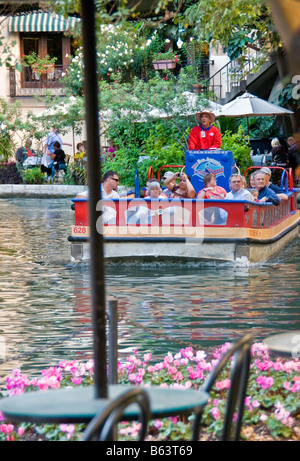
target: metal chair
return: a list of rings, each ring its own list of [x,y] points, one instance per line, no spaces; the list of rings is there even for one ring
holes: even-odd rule
[[[143,441],[146,435],[148,422],[150,418],[150,404],[148,396],[146,392],[139,388],[135,388],[126,392],[109,403],[101,413],[93,418],[86,428],[82,437],[82,441],[117,441],[117,433],[116,426],[118,421],[120,421],[125,409],[132,404],[138,404],[140,408],[140,416],[141,428],[139,432],[139,441]]]
[[[219,375],[228,363],[229,359],[233,356],[232,368],[230,377],[231,383],[228,394],[224,423],[221,440],[224,441],[232,440],[236,441],[239,440],[242,421],[249,373],[251,357],[251,347],[253,340],[252,334],[246,334],[234,343],[230,349],[225,353],[210,374],[203,386],[201,390],[210,393],[213,386]],[[198,440],[199,438],[202,414],[202,408],[195,415],[193,431],[193,440]],[[236,409],[237,413],[237,418],[235,422],[235,428],[233,432],[233,416]]]

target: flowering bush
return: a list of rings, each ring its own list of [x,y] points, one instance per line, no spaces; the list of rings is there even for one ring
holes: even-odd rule
[[[250,427],[254,428],[260,426],[269,432],[274,439],[299,439],[299,425],[297,428],[297,420],[300,410],[300,376],[300,360],[284,359],[271,360],[265,347],[259,343],[252,345],[252,360],[243,421],[242,437],[248,439],[255,430],[249,431]],[[210,360],[204,351],[195,351],[189,347],[182,349],[176,354],[168,353],[161,362],[153,363],[151,353],[141,355],[136,351],[126,359],[124,363],[119,362],[118,367],[119,383],[137,385],[152,385],[185,389],[199,389],[219,358],[230,345],[227,343],[215,349]],[[11,396],[38,389],[44,390],[70,386],[89,385],[93,383],[93,361],[82,363],[74,360],[60,362],[57,367],[51,367],[42,371],[41,377],[30,379],[18,369],[13,370],[6,380],[6,388],[2,394]],[[16,427],[0,416],[0,440],[18,440],[26,438],[28,431],[33,431],[48,440],[78,440],[84,428],[83,424],[44,425],[35,427],[28,424]],[[222,419],[224,415],[226,403],[226,393],[230,385],[230,362],[212,389],[210,400],[203,410],[203,427],[206,433],[219,437],[223,424]],[[149,438],[154,437],[159,440],[182,440],[191,436],[191,415],[188,419],[176,417],[152,420],[149,426]],[[139,424],[122,422],[119,427],[120,439],[128,440],[134,438],[139,430]]]

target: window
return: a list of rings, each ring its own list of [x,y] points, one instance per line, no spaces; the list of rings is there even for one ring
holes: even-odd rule
[[[42,58],[48,54],[51,58],[56,57],[54,72],[47,75],[40,75],[34,74],[31,68],[26,68],[23,70],[22,81],[22,87],[31,87],[40,86],[41,81],[46,87],[60,86],[59,81],[63,72],[65,71],[69,64],[69,57],[71,53],[71,42],[70,37],[66,37],[63,33],[49,33],[29,32],[29,33],[20,33],[21,55],[27,55],[34,52]]]

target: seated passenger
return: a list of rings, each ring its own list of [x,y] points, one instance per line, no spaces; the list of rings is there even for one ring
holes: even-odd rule
[[[146,193],[146,198],[167,198],[167,196],[163,193],[159,183],[158,180],[154,180],[149,182]]]
[[[242,176],[236,173],[237,174],[232,174],[229,179],[229,182],[230,192],[227,194],[226,199],[231,200],[253,201],[253,197],[249,191],[243,187],[243,181]]]
[[[171,195],[173,187],[176,185],[176,178],[174,179],[173,180],[174,174],[172,171],[167,171],[163,176],[162,178],[165,188],[163,191],[164,194],[169,198]],[[171,181],[170,182],[166,181],[171,178],[172,177]]]
[[[169,176],[165,179],[164,183],[169,190],[171,190],[171,193],[170,198],[190,198],[192,199],[196,197],[196,193],[190,181],[190,179],[186,174],[182,173],[174,173],[173,176]],[[174,183],[178,177],[179,179],[179,184]],[[174,186],[172,188],[172,184],[173,182]]]
[[[220,186],[217,186],[216,181],[215,175],[209,173],[204,176],[203,180],[204,188],[198,193],[197,198],[200,199],[223,199],[226,197],[227,193],[225,189]]]
[[[254,201],[257,202],[259,202],[258,197],[258,190],[256,189],[250,189],[250,192],[252,196]]]
[[[249,179],[249,187],[253,189],[254,188],[255,188],[254,173],[254,172],[250,174]]]
[[[258,200],[261,202],[270,202],[277,206],[279,205],[281,200],[280,199],[275,192],[266,186],[266,175],[259,170],[254,173],[254,177],[256,186],[256,188],[258,191]]]
[[[288,200],[288,196],[284,193],[280,187],[270,182],[271,176],[271,171],[269,168],[265,167],[264,167],[259,170],[266,175],[266,186],[272,190],[277,194],[279,198],[284,200]]]

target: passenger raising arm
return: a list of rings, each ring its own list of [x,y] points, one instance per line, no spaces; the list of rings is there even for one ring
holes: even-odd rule
[[[167,188],[170,188],[171,192],[171,198],[191,198],[191,199],[196,197],[196,193],[190,181],[190,179],[186,174],[182,173],[174,173],[173,177],[171,175],[165,179],[164,184]],[[176,185],[171,186],[172,182],[174,185],[174,180],[178,179],[179,177],[179,185],[175,184]]]

